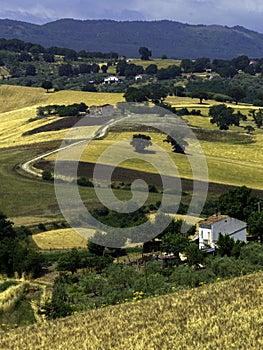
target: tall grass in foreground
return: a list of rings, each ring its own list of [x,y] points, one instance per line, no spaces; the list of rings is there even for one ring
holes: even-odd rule
[[[18,285],[15,285],[10,287],[0,294],[0,312],[5,312],[9,310],[13,307],[15,306],[15,305],[22,297],[26,287],[27,287],[27,283],[25,282],[23,282]]]
[[[263,272],[238,278],[168,295],[101,309],[38,325],[17,329],[3,335],[0,341],[1,349],[37,350],[46,349],[89,349],[140,350],[144,349],[159,350],[187,349],[208,350],[220,349],[253,350],[262,349],[263,344],[262,329],[263,315],[261,310],[263,305]]]

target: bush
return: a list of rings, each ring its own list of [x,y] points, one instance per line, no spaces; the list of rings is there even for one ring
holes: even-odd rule
[[[81,178],[77,179],[77,183],[79,186],[88,187],[93,187],[93,183],[85,177],[79,177]]]
[[[42,179],[45,181],[53,181],[54,179],[50,170],[44,170],[42,173]]]

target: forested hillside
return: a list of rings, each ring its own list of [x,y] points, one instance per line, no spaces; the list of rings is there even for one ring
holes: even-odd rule
[[[153,57],[160,57],[165,54],[170,57],[181,59],[203,57],[229,59],[243,54],[252,57],[262,57],[263,51],[263,35],[239,26],[230,28],[225,26],[213,25],[208,26],[202,25],[190,25],[166,20],[149,22],[144,21],[124,22],[119,22],[108,20],[87,20],[83,21],[70,19],[63,19],[43,25],[35,25],[27,23],[10,20],[0,20],[0,37],[10,39],[15,38],[40,44],[46,47],[51,46],[67,47],[76,50],[101,51],[108,52],[112,51],[120,53],[127,56],[134,57],[138,56],[138,47],[145,45],[154,48],[153,53]]]

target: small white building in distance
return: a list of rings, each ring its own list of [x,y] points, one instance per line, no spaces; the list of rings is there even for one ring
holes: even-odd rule
[[[209,247],[215,249],[218,238],[220,232],[223,235],[228,235],[236,241],[238,240],[246,242],[246,223],[237,219],[229,217],[228,215],[213,215],[206,219],[199,222],[198,225],[199,249],[203,249]]]

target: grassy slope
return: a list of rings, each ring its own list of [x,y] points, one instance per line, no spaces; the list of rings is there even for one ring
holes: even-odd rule
[[[62,348],[66,350],[77,349],[101,349],[105,350],[112,349],[140,350],[145,349],[159,349],[166,350],[170,349],[225,350],[229,349],[248,350],[261,350],[263,345],[262,332],[262,322],[263,272],[255,274],[176,293],[171,295],[161,296],[137,302],[110,307],[76,315],[44,324],[38,324],[24,328],[17,329],[2,335],[0,342],[2,350],[17,349],[21,350],[26,349],[50,350]]]
[[[13,86],[0,86],[0,148],[32,144],[34,143],[55,140],[62,140],[68,131],[64,130],[53,132],[47,132],[36,135],[22,136],[23,133],[34,128],[50,123],[58,118],[51,118],[34,121],[29,123],[28,120],[36,117],[36,108],[41,105],[58,104],[68,104],[84,102],[89,106],[94,105],[99,105],[107,103],[115,104],[124,100],[123,99],[122,94],[102,93],[91,93],[76,91],[61,91],[54,93],[46,93],[42,88],[32,88]],[[90,127],[92,133],[97,128],[95,127]]]
[[[1,190],[0,209],[13,218],[19,224],[27,224],[32,221],[37,222],[44,222],[62,218],[59,212],[52,184],[42,182],[21,177],[13,171],[15,165],[26,159],[31,159],[34,155],[59,146],[59,142],[37,144],[42,141],[61,139],[66,131],[43,133],[24,137],[20,136],[24,131],[34,128],[38,122],[27,123],[28,119],[34,117],[36,106],[55,103],[62,104],[85,101],[89,106],[93,104],[114,103],[122,100],[121,94],[90,93],[74,91],[63,91],[48,94],[42,89],[11,86],[0,86],[0,93],[0,147],[6,147],[1,149],[0,164],[0,174]],[[257,130],[255,135],[257,142],[252,144],[242,145],[219,142],[201,141],[202,146],[207,156],[210,173],[210,181],[228,183],[239,185],[244,184],[251,187],[262,189],[263,170],[262,165],[262,156],[263,136],[262,131]],[[192,177],[185,156],[172,154],[169,145],[163,143],[160,135],[154,134],[154,141],[164,147],[173,157],[180,172],[181,176]],[[89,155],[89,161],[95,161],[98,154],[111,144],[118,140],[123,138],[123,135],[109,134],[108,138],[102,141],[96,141],[91,145],[92,151]],[[168,100],[177,106],[186,105],[196,109],[200,107],[197,99],[185,99],[173,97]],[[189,122],[194,126],[217,129],[210,124],[208,118],[200,117],[188,117]],[[99,204],[90,188],[83,191],[88,209]],[[129,164],[123,165],[143,170],[154,171],[150,166],[134,160]],[[208,105],[213,101],[205,101],[209,104],[202,106],[204,115],[207,115]],[[128,191],[121,191],[119,197],[126,198]],[[16,149],[9,146],[25,145]],[[155,196],[149,201],[154,202],[158,200]],[[248,106],[240,106],[248,111]]]
[[[243,185],[257,189],[263,189],[263,154],[262,150],[263,144],[263,131],[257,131],[254,135],[256,142],[245,144],[234,144],[231,132],[225,142],[218,140],[200,141],[201,146],[206,157],[209,171],[209,182],[213,182],[234,185],[238,186]],[[109,133],[105,140],[98,141],[94,141],[87,147],[82,156],[81,160],[95,163],[100,155],[110,146],[119,141],[125,140],[130,141],[134,133],[130,132],[124,132],[120,133]],[[163,142],[164,136],[160,134],[145,132],[152,137],[152,142],[160,146],[170,155],[179,171],[181,177],[192,178],[192,171],[186,156],[172,153],[170,145]],[[156,173],[158,171],[148,162],[146,163],[136,158],[136,153],[134,152],[134,158],[124,162],[119,166],[143,171]],[[108,156],[104,163],[110,165],[114,165],[115,158],[113,153],[112,157]],[[127,146],[119,149],[118,153],[123,152],[125,157],[125,152],[130,151],[130,147],[128,143]],[[210,127],[209,119],[203,117],[202,122],[202,126]],[[157,154],[160,160],[162,156],[158,152],[148,157],[150,162]],[[54,160],[56,156],[54,155],[47,159]],[[194,116],[192,120],[196,120]]]

